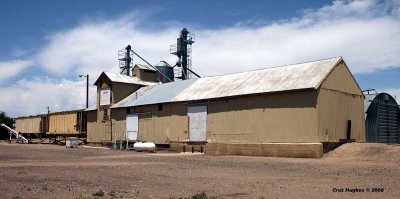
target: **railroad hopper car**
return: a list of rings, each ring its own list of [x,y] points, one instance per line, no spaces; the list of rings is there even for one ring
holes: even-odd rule
[[[15,119],[15,130],[31,138],[52,138],[56,139],[58,137],[73,137],[86,138],[86,127],[87,125],[85,112],[82,110],[70,110],[72,111],[52,112],[54,113],[45,114],[23,117],[19,117]]]
[[[82,110],[72,110],[74,111],[70,111],[56,112],[48,114],[47,118],[48,122],[48,129],[46,133],[46,135],[50,136],[50,137],[54,136],[75,137],[79,137],[81,138],[86,137],[86,115],[84,111]]]
[[[25,137],[30,138],[42,138],[46,137],[47,127],[47,115],[41,114],[43,115],[38,115],[22,117],[15,118],[15,130],[19,132],[24,134]]]

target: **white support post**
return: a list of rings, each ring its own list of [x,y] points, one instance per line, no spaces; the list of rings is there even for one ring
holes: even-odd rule
[[[115,151],[117,147],[116,144],[117,144],[116,141],[116,133],[114,133],[114,139],[115,137],[114,144],[114,149]]]
[[[18,134],[20,133],[12,129],[6,125],[5,124],[1,124],[1,126],[5,128],[9,131],[10,135],[10,143],[11,141],[12,135],[10,134],[14,134],[15,135],[17,139],[21,139],[22,141],[22,143],[30,143],[28,142],[30,141],[23,136]]]
[[[127,152],[128,150],[129,142],[127,134],[127,132],[125,133],[126,147]]]

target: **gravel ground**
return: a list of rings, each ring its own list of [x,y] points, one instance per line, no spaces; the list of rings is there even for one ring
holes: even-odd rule
[[[184,154],[160,152],[154,153],[135,152],[83,147],[72,149],[68,149],[62,146],[43,144],[12,144],[0,143],[0,197],[7,198],[188,198],[203,192],[210,198],[287,198],[398,198],[400,191],[400,145],[370,144],[346,144],[327,154],[322,159],[275,158],[265,157],[225,156],[211,156],[199,154]]]

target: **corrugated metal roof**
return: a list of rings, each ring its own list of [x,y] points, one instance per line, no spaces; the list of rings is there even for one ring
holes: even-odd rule
[[[154,82],[150,82],[144,81],[136,77],[129,76],[118,74],[116,74],[108,72],[103,72],[99,77],[94,84],[96,85],[103,74],[107,76],[112,82],[116,82],[132,84],[145,85],[153,85],[158,84]]]
[[[257,70],[246,72],[226,75],[200,78],[168,83],[139,89],[137,94],[135,93],[111,107],[113,108],[126,107],[169,102],[186,101],[209,99],[232,96],[246,95],[250,94],[276,92],[281,91],[305,89],[312,88],[316,89],[332,70],[337,63],[343,59],[340,56],[335,58],[327,59],[311,62],[285,66]]]
[[[47,114],[40,114],[25,116],[16,117],[15,119],[20,119],[34,117],[42,116],[51,115],[66,113],[77,112],[86,111],[89,109],[70,109],[72,110],[67,110],[59,111],[51,112]],[[96,110],[96,107],[95,108]]]
[[[154,66],[166,66],[171,67],[171,66],[168,62],[164,61],[160,61],[159,63]]]
[[[66,110],[54,112],[49,113],[49,115],[61,114],[65,113],[69,113],[78,112],[85,111],[85,109],[74,109],[72,110]]]
[[[141,69],[154,71],[156,70],[151,67],[147,65],[139,64],[135,64],[134,68],[135,66],[136,68],[136,66]]]
[[[134,68],[136,66],[141,69],[147,70],[156,71],[155,69],[148,65],[140,64],[135,64]],[[155,66],[166,66],[171,67],[170,63],[169,65],[168,62],[164,61],[160,61],[160,62],[154,65]]]
[[[14,118],[16,120],[29,118],[38,117],[42,117],[47,115],[45,114],[39,114],[35,115],[23,116],[21,116]]]
[[[152,104],[163,103],[173,101],[174,97],[194,83],[200,79],[188,79],[190,80],[172,82],[163,84],[144,87],[141,88],[137,91],[127,97],[116,104],[112,106],[112,108],[123,107],[127,107],[148,104]]]
[[[97,110],[97,105],[93,105],[88,108],[83,111],[92,111]]]

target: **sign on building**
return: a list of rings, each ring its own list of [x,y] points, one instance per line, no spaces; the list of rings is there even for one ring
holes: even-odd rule
[[[111,96],[110,98],[111,94],[109,87],[108,89],[104,89],[100,90],[100,106],[109,105],[110,105],[111,100]]]

